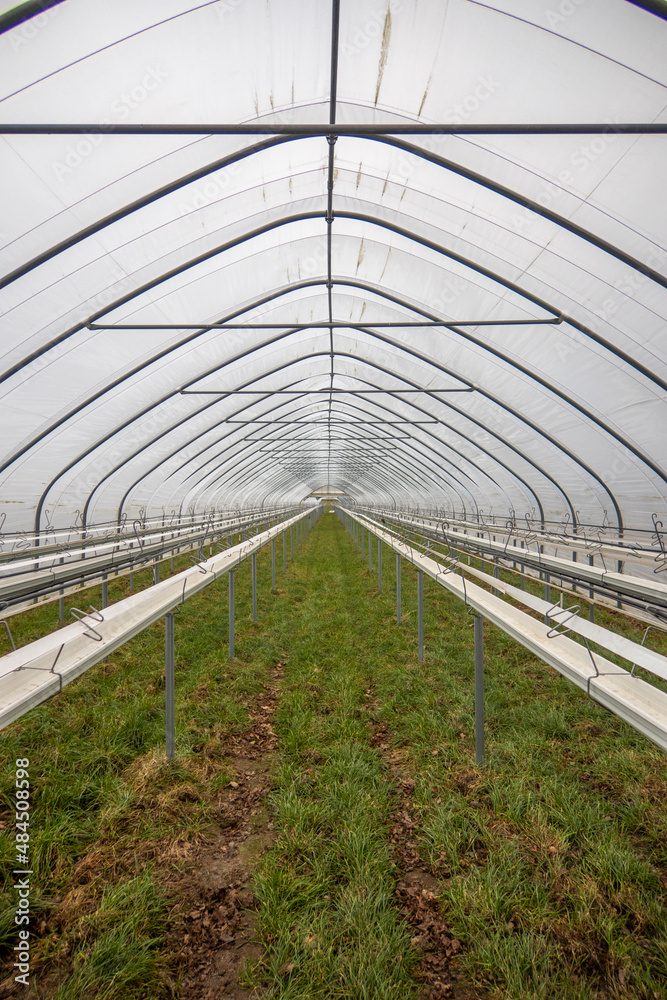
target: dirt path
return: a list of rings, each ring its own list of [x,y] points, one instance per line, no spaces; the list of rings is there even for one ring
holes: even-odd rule
[[[257,860],[274,841],[273,822],[266,804],[266,797],[271,787],[271,769],[276,743],[272,720],[283,670],[276,666],[270,673],[270,686],[249,710],[251,724],[247,732],[229,736],[225,743],[225,766],[234,776],[218,798],[216,827],[195,850],[183,875],[175,880],[170,876],[169,892],[180,897],[169,913],[168,944],[173,953],[173,969],[181,974],[182,982],[177,994],[180,1000],[213,1000],[224,996],[230,1000],[249,1000],[262,995],[255,990],[249,991],[239,984],[244,968],[261,956],[263,950],[257,939],[255,926],[256,902],[251,885],[253,870]]]

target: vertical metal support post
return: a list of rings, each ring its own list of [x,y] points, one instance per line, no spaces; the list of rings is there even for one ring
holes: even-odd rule
[[[172,574],[174,571],[174,558],[173,551],[171,557],[170,567]]]
[[[365,551],[364,547],[365,541],[365,532],[363,526],[361,526],[361,558],[363,563]]]
[[[499,566],[497,561],[497,557],[494,557],[494,563],[493,574],[494,578],[499,579]],[[494,594],[499,597],[499,590],[494,587]]]
[[[230,570],[228,575],[229,589],[229,660],[234,659],[235,651],[235,575],[234,570]]]
[[[174,613],[167,613],[165,617],[165,708],[166,730],[166,755],[169,759],[174,757],[175,745],[175,678],[174,655]]]
[[[418,572],[418,659],[421,663],[424,658],[424,624],[423,601],[423,573],[420,569]]]
[[[372,537],[373,537],[369,529],[368,536],[368,564],[369,574],[373,573],[372,572]]]
[[[545,584],[544,587],[544,597],[545,601],[551,603],[551,595],[550,576],[547,572],[544,575]],[[544,620],[545,626],[550,624],[548,616],[545,613]]]
[[[397,624],[401,624],[401,557],[399,553],[396,553],[396,596],[397,618]]]
[[[484,739],[484,661],[483,638],[483,616],[474,614],[474,649],[475,671],[475,758],[478,765],[483,763],[485,754]]]
[[[589,587],[589,620],[594,623],[594,604],[593,602],[594,598],[593,587],[591,584]],[[589,555],[588,562],[590,566],[594,566],[594,556]]]
[[[382,592],[382,543],[381,539],[378,539],[378,593],[381,594]]]
[[[252,618],[253,622],[257,622],[257,576],[256,553],[253,553],[251,558],[252,578]]]
[[[276,588],[276,552],[275,537],[271,543],[271,586],[273,592]]]
[[[108,607],[108,581],[105,575],[103,579],[101,587],[101,607],[104,608]]]
[[[60,592],[59,605],[59,623],[64,623],[64,588],[61,588]],[[64,557],[60,557],[60,564],[64,564]]]
[[[160,577],[159,557],[156,557],[153,568],[153,583],[155,584],[159,583]]]
[[[292,524],[290,527],[290,558],[293,562],[294,556],[294,527]]]

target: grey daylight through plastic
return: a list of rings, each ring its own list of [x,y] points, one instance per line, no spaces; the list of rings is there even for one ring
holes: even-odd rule
[[[82,520],[84,527],[174,511],[191,514],[274,505],[286,508],[324,492],[351,506],[427,509],[461,521],[487,516],[651,532],[667,498],[667,252],[667,23],[664,3],[623,0],[321,0],[141,0],[64,0],[20,4],[0,14],[1,336],[0,533],[32,533]]]

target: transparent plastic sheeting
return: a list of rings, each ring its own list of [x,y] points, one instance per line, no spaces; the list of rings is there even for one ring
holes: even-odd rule
[[[667,134],[621,134],[621,123],[667,123],[667,22],[627,0],[514,0],[485,4],[462,0],[222,0],[218,2],[65,0],[0,35],[0,122],[7,124],[88,124],[84,133],[0,135],[1,384],[0,531],[17,532],[175,511],[199,515],[212,508],[297,502],[326,487],[351,503],[428,507],[453,517],[515,516],[652,532],[652,514],[665,515],[667,232]],[[550,134],[443,134],[437,125],[598,124],[602,132]],[[115,134],[112,127],[211,123],[268,127],[264,134]],[[271,127],[355,125],[362,135],[272,135]],[[419,124],[435,134],[391,135],[391,126]],[[365,125],[384,126],[387,134],[362,134]]]

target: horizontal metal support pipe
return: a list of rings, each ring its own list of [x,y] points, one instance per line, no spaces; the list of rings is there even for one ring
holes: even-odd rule
[[[0,123],[0,134],[41,135],[111,134],[122,135],[242,135],[343,136],[360,137],[378,135],[534,135],[667,134],[667,124],[651,122],[641,123],[506,123],[491,124],[461,123],[420,124],[410,123],[340,125],[313,123],[302,124],[204,123],[148,123],[142,124],[114,123],[102,124],[94,123]]]

